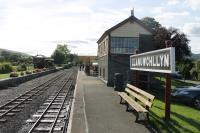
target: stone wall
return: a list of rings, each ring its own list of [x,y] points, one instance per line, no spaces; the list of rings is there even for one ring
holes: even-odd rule
[[[60,69],[54,69],[42,72],[31,74],[19,77],[17,77],[2,79],[0,81],[0,89],[3,89],[4,88],[17,86],[17,85],[33,79],[49,74],[60,70],[63,68],[58,68]]]

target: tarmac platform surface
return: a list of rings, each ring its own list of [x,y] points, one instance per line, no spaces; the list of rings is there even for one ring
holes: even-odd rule
[[[116,91],[114,91],[113,87],[107,87],[100,79],[96,77],[86,76],[84,72],[83,71],[79,71],[78,73],[77,84],[75,92],[75,99],[72,111],[71,124],[71,133],[147,133],[151,132],[147,127],[142,124],[136,123],[135,122],[136,117],[133,113],[129,112],[126,112],[126,106],[119,103],[120,99]]]

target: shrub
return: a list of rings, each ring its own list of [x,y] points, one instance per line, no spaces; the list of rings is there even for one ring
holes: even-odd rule
[[[26,71],[27,76],[28,75],[33,73],[30,71]]]
[[[26,71],[27,70],[27,66],[24,64],[23,64],[17,67],[18,72],[19,71]]]
[[[72,65],[70,64],[65,64],[63,65],[64,69],[68,69],[72,67]]]
[[[0,72],[1,74],[8,73],[12,72],[13,70],[12,66],[10,65],[12,64],[7,63],[3,63],[1,64],[0,65]]]
[[[18,66],[20,64],[17,62],[12,62],[11,65],[14,66]]]
[[[34,71],[38,72],[42,72],[42,69],[37,69]]]
[[[34,71],[33,69],[33,73],[36,73],[35,69]]]
[[[20,74],[21,76],[25,76],[23,75],[26,73],[22,72]]]
[[[15,72],[11,72],[10,75],[10,77],[18,77],[19,75],[19,74]]]

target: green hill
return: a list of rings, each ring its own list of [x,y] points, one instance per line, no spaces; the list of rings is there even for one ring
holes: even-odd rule
[[[4,49],[0,48],[0,56],[2,52],[5,51],[11,54],[15,54],[15,53],[19,54],[23,56],[29,56],[27,57],[32,56],[26,53],[16,51]]]
[[[200,60],[200,54],[195,54],[193,52],[191,58],[194,60]]]
[[[31,56],[31,55],[25,53],[9,50],[5,49],[1,49],[0,47],[0,61],[17,61],[22,58],[27,58]]]

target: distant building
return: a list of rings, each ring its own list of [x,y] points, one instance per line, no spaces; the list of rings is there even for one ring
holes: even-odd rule
[[[79,60],[84,64],[86,65],[87,64],[91,64],[96,60],[97,56],[78,56]]]
[[[124,80],[131,80],[130,77],[130,71],[129,62],[130,55],[132,55],[136,53],[136,51],[139,51],[139,53],[145,52],[147,51],[154,50],[154,47],[152,41],[152,30],[147,27],[138,19],[134,16],[133,9],[131,12],[131,16],[126,19],[118,24],[105,31],[102,36],[101,36],[97,42],[98,44],[98,55],[99,73],[99,77],[103,79],[107,84],[107,85],[112,86],[114,82],[114,77],[115,73],[122,73],[124,76]]]

